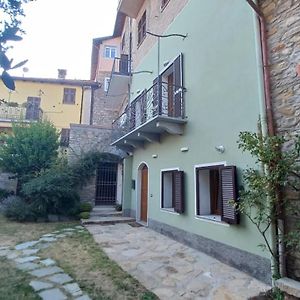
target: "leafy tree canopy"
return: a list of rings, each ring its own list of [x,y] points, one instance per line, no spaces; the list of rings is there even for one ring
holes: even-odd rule
[[[15,90],[15,85],[13,80],[7,71],[18,68],[26,64],[27,60],[17,63],[13,63],[13,59],[8,58],[6,53],[10,47],[7,42],[18,41],[22,40],[21,34],[25,32],[21,28],[21,21],[24,16],[24,11],[22,5],[32,0],[0,0],[0,68],[2,72],[1,78],[6,87],[12,90]]]
[[[1,139],[2,143],[0,147],[0,167],[5,171],[16,174],[17,178],[24,181],[26,177],[31,177],[41,171],[41,170],[49,167],[57,157],[59,144],[58,141],[59,134],[53,125],[50,122],[45,121],[29,124],[13,124],[13,131],[12,135],[2,136]]]

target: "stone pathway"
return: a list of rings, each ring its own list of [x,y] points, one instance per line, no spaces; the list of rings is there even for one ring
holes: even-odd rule
[[[67,228],[47,234],[45,234],[38,240],[25,242],[17,245],[13,248],[5,247],[0,247],[0,257],[5,257],[14,262],[17,268],[30,274],[35,278],[30,282],[30,286],[34,289],[43,300],[63,300],[67,299],[69,300],[73,299],[80,300],[91,300],[89,296],[83,293],[78,284],[56,264],[56,262],[50,258],[42,259],[38,256],[38,252],[42,249],[48,248],[51,244],[59,239],[72,235],[77,232],[83,232],[86,230],[81,226],[76,226],[73,228]]]
[[[128,224],[116,224],[107,226],[93,225],[85,226],[93,235],[96,240],[110,258],[117,262],[122,268],[133,276],[139,281],[148,289],[152,291],[161,299],[213,299],[240,300],[255,296],[261,292],[270,289],[269,286],[211,257],[177,242],[152,230],[145,227],[133,227]]]

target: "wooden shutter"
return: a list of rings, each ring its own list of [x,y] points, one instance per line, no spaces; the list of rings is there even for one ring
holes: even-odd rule
[[[238,224],[239,222],[239,217],[238,213],[236,209],[230,202],[232,201],[237,202],[237,195],[236,172],[236,167],[234,166],[228,166],[224,167],[221,167],[220,170],[221,188],[222,210],[222,221],[226,222],[230,224]]]
[[[175,212],[180,213],[184,213],[185,206],[185,202],[184,195],[185,197],[184,188],[184,172],[182,171],[173,171],[174,188],[173,189],[174,193],[173,198],[174,196],[174,208]]]
[[[184,117],[183,96],[183,56],[181,53],[175,60],[173,64],[173,80],[174,88],[173,86],[174,96],[174,117]]]
[[[40,118],[40,106],[41,98],[39,97],[28,97],[27,99],[26,108],[26,112],[25,119],[28,120],[39,120]]]

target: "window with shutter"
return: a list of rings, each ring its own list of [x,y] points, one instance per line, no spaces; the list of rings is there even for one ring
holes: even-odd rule
[[[138,45],[140,45],[143,41],[146,36],[146,11],[145,11],[142,16],[138,23]]]
[[[238,224],[238,218],[236,210],[231,202],[237,200],[236,181],[236,168],[233,166],[228,167],[223,165],[210,165],[212,166],[198,167],[196,169],[196,215],[202,218],[205,218],[216,221],[223,221],[232,224]]]
[[[161,208],[166,210],[175,212],[180,213],[184,213],[184,208],[185,204],[184,197],[184,172],[177,170],[167,170],[161,172]]]
[[[76,90],[75,88],[64,88],[63,100],[63,104],[75,104]]]
[[[238,224],[239,222],[239,216],[236,209],[233,204],[232,202],[237,203],[237,186],[236,182],[237,180],[236,171],[236,167],[234,166],[226,166],[228,167],[224,167],[220,168],[220,176],[221,186],[222,196],[221,194],[222,200],[222,221],[232,224]]]

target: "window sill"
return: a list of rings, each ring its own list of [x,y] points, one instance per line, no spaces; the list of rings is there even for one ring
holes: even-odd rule
[[[176,215],[181,215],[173,210],[175,209],[173,208],[161,208],[161,211],[167,213],[173,214]]]
[[[231,226],[229,224],[222,221],[221,220],[221,216],[217,215],[205,215],[201,216],[197,215],[194,217],[198,220],[214,224],[219,225],[221,225],[227,227]]]
[[[61,103],[64,105],[75,105],[77,103]]]

